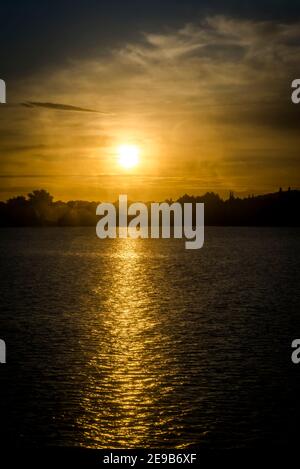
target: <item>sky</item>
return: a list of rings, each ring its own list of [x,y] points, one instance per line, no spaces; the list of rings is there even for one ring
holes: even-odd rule
[[[120,192],[139,200],[160,200],[177,197],[185,193],[197,195],[213,190],[226,198],[230,190],[241,196],[272,192],[281,187],[300,188],[299,127],[300,107],[291,103],[291,82],[300,75],[300,1],[266,1],[138,1],[14,1],[0,1],[0,78],[7,82],[7,103],[0,106],[0,200],[41,188],[49,190],[56,200],[116,200]],[[131,169],[122,167],[119,162],[119,146],[133,145],[139,152],[139,163]]]

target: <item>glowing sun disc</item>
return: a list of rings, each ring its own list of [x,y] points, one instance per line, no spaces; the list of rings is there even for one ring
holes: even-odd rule
[[[128,169],[135,167],[138,164],[139,160],[139,149],[137,146],[133,145],[121,145],[118,149],[119,163],[123,168]]]

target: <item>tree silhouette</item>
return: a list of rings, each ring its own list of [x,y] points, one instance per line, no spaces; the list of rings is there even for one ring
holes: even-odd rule
[[[231,191],[228,200],[221,199],[219,195],[212,192],[199,196],[185,194],[177,200],[180,204],[189,203],[194,204],[194,216],[196,203],[205,203],[205,225],[257,226],[299,226],[299,220],[298,213],[300,201],[300,191],[289,188],[286,192],[282,188],[277,192],[259,196],[249,196],[243,199],[234,196]],[[22,196],[13,197],[6,202],[0,202],[0,226],[95,226],[98,220],[96,213],[97,202],[77,201],[64,202],[60,201],[54,202],[53,197],[49,192],[43,189],[31,191],[26,197]],[[167,202],[172,203],[173,201],[170,197]],[[147,202],[148,212],[151,204]],[[118,207],[116,202],[116,208],[118,213]]]

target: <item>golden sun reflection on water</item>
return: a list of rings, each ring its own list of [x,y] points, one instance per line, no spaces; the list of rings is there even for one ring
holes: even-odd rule
[[[95,242],[96,232],[89,228],[30,230],[7,229],[2,232],[3,287],[1,319],[7,324],[7,339],[10,344],[11,364],[1,374],[2,407],[0,411],[4,440],[19,448],[43,447],[136,448],[177,448],[225,450],[260,447],[265,442],[277,441],[285,446],[290,442],[289,424],[300,420],[299,408],[282,406],[282,402],[293,402],[295,391],[283,386],[291,377],[286,367],[284,346],[274,356],[274,344],[280,344],[299,316],[296,306],[290,310],[286,307],[295,292],[298,263],[296,253],[299,235],[292,230],[230,227],[210,227],[205,248],[198,251],[185,250],[183,240],[175,239],[108,239]],[[283,277],[287,280],[284,291],[277,284]],[[266,332],[272,330],[273,341],[266,341]],[[280,376],[279,382],[274,384],[274,376]],[[262,416],[267,416],[266,425],[262,423]]]
[[[167,371],[170,364],[162,352],[169,339],[162,331],[160,314],[153,302],[157,292],[149,266],[150,260],[143,248],[143,240],[123,239],[115,242],[114,248],[110,255],[110,287],[105,293],[105,298],[100,311],[95,312],[101,325],[97,331],[97,324],[94,332],[99,335],[99,343],[98,354],[94,355],[88,365],[93,371],[88,394],[84,396],[81,424],[85,429],[85,442],[90,438],[98,443],[98,447],[146,447],[152,432],[160,432],[160,426],[167,424],[166,417],[162,417],[157,409],[159,399],[172,391],[166,382]],[[93,290],[96,296],[103,297],[103,292],[100,286]],[[92,412],[94,424],[90,425]]]

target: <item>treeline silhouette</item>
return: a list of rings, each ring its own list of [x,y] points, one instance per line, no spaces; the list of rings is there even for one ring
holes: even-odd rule
[[[205,204],[205,225],[236,226],[299,226],[300,191],[289,188],[286,192],[281,189],[277,192],[258,196],[249,196],[245,198],[236,197],[231,192],[228,199],[224,200],[217,194],[209,192],[201,196],[190,196],[186,194],[177,200],[180,204],[201,202]],[[0,227],[17,226],[95,226],[99,218],[96,214],[96,207],[101,202],[75,201],[64,202],[60,201],[54,202],[53,197],[46,190],[40,189],[29,193],[27,197],[19,196],[11,198],[5,202],[0,202]],[[172,204],[172,199],[165,201]]]

